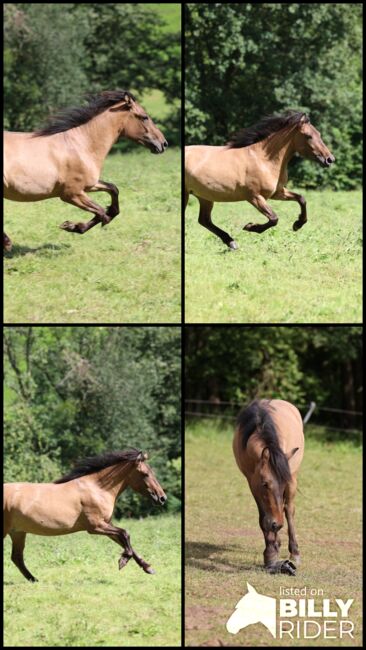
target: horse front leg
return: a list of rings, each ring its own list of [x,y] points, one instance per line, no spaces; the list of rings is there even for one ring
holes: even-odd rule
[[[269,228],[275,226],[278,221],[278,217],[272,209],[261,195],[258,195],[246,200],[268,218],[268,222],[264,224],[250,223],[246,224],[243,229],[252,232],[262,233]]]
[[[285,515],[287,520],[288,526],[289,544],[288,548],[290,553],[290,559],[294,561],[297,566],[300,564],[300,555],[296,536],[294,523],[295,507],[294,502],[297,486],[297,480],[293,476],[291,482],[287,486],[285,490]]]
[[[238,248],[236,243],[228,233],[219,228],[213,224],[211,217],[211,213],[213,206],[213,202],[197,197],[199,201],[200,205],[199,219],[198,220],[200,224],[218,236],[230,249],[235,250]]]
[[[111,217],[110,221],[114,218],[120,213],[118,197],[119,195],[119,191],[117,187],[112,183],[106,182],[100,179],[95,185],[91,187],[86,189],[87,192],[102,191],[106,191],[110,196],[112,201],[110,206],[107,209],[106,214]]]
[[[290,191],[285,188],[280,188],[271,198],[276,200],[295,201],[299,203],[301,210],[300,214],[298,218],[293,225],[293,230],[296,231],[300,229],[307,221],[307,217],[306,202],[303,196],[296,193]]]
[[[76,195],[62,195],[60,198],[65,202],[73,205],[83,210],[93,213],[95,216],[88,222],[80,222],[76,223],[67,221],[60,225],[60,228],[69,232],[75,232],[73,233],[83,234],[99,223],[106,225],[111,221],[113,217],[109,216],[104,208],[95,203],[88,197],[86,193],[83,191]]]
[[[124,548],[124,551],[121,556],[119,562],[119,569],[123,569],[132,557],[140,567],[147,573],[154,574],[155,572],[149,564],[135,552],[131,545],[129,533],[126,530],[105,522],[101,522],[96,526],[88,530],[88,533],[95,534],[105,535]]]

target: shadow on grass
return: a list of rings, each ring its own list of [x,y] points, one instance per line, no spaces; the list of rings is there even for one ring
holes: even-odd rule
[[[45,244],[41,246],[35,248],[14,244],[11,251],[7,252],[7,251],[4,252],[5,258],[10,259],[20,257],[26,255],[30,253],[36,253],[44,251],[46,253],[51,250],[53,253],[58,252],[71,248],[71,244],[63,244],[59,245],[53,244]]]
[[[227,559],[227,554],[238,550],[237,546],[228,544],[222,545],[218,545],[202,542],[189,542],[188,540],[185,544],[185,564],[190,567],[196,568],[207,571],[223,571],[226,573],[238,573],[238,571],[245,571],[262,570],[261,566],[253,564],[249,564],[242,561],[234,563]]]

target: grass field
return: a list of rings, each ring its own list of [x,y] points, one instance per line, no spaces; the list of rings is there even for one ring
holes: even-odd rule
[[[290,202],[270,201],[270,205],[277,211],[279,221],[276,227],[260,235],[241,230],[248,221],[264,222],[265,218],[247,203],[215,204],[212,214],[214,223],[230,233],[237,242],[240,250],[232,252],[215,236],[198,224],[199,205],[196,198],[191,197],[186,212],[185,260],[186,302],[186,322],[266,323],[270,322],[287,323],[362,322],[361,267],[362,253],[361,226],[361,192],[302,191],[307,201],[308,211],[308,222],[299,232],[293,233],[292,225],[299,212],[298,205]]]
[[[245,478],[238,470],[231,449],[233,428],[224,428],[207,421],[202,421],[186,429],[186,574],[186,645],[191,646],[299,646],[314,647],[321,646],[362,645],[362,625],[361,560],[362,541],[361,520],[362,515],[361,490],[362,475],[361,462],[361,448],[345,443],[321,445],[316,439],[310,439],[306,431],[305,455],[299,475],[299,490],[296,499],[296,528],[302,562],[296,577],[282,575],[270,576],[262,570],[264,542],[258,523],[257,508]],[[260,624],[250,625],[234,636],[226,631],[226,622],[238,601],[247,591],[247,580],[259,593],[279,598],[279,587],[312,588],[324,590],[324,598],[354,599],[349,615],[355,626],[354,642],[350,638],[327,640],[322,638],[301,640],[273,639],[267,628]],[[282,541],[281,558],[287,558],[287,525],[281,533]],[[315,595],[315,602],[319,606],[319,598]]]
[[[26,204],[5,201],[5,230],[14,243],[13,251],[5,258],[5,323],[83,323],[180,322],[181,308],[180,285],[181,281],[180,154],[179,149],[168,149],[164,155],[156,157],[140,147],[131,152],[111,155],[106,159],[101,177],[116,184],[120,191],[121,214],[106,228],[98,226],[82,236],[63,231],[57,227],[66,220],[88,220],[87,214],[57,199]],[[105,207],[110,203],[107,193],[93,193],[93,199]]]
[[[133,546],[155,569],[156,575],[145,574],[132,559],[122,571],[118,570],[119,547],[108,539],[83,533],[49,539],[28,534],[25,552],[26,564],[40,582],[32,584],[27,582],[10,560],[11,538],[5,539],[4,646],[66,647],[181,646],[181,558],[180,516],[163,516],[136,520],[128,520],[121,523],[130,533]]]

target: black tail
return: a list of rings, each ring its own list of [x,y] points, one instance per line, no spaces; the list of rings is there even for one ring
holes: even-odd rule
[[[270,454],[270,463],[273,471],[279,481],[284,482],[289,482],[291,475],[287,458],[279,444],[276,427],[270,412],[270,400],[255,400],[247,407],[240,412],[237,419],[237,427],[241,436],[242,442],[244,449],[247,447],[248,439],[256,431],[269,450]]]

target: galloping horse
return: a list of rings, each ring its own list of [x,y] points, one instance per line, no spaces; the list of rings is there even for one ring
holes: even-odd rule
[[[64,222],[60,227],[66,231],[83,234],[100,222],[104,227],[119,214],[118,189],[114,184],[101,180],[99,176],[102,165],[113,144],[121,137],[127,138],[149,148],[152,153],[158,154],[164,152],[168,144],[163,135],[130,92],[122,90],[106,91],[90,97],[88,105],[84,107],[66,109],[53,116],[46,126],[34,132],[28,133],[4,132],[4,197],[13,201],[30,202],[56,197],[79,208],[95,215],[88,223]],[[89,198],[85,192],[105,191],[111,195],[112,203],[106,210]],[[11,250],[12,242],[4,232],[4,247],[7,251]]]
[[[244,230],[260,233],[277,224],[278,217],[266,201],[270,199],[296,201],[300,204],[301,212],[293,227],[295,231],[301,228],[307,221],[306,203],[304,197],[285,188],[287,181],[287,164],[297,151],[302,157],[317,161],[322,167],[328,167],[336,160],[323,142],[318,131],[312,125],[304,112],[288,111],[282,115],[265,117],[255,125],[232,134],[225,146],[192,145],[185,148],[185,207],[190,193],[198,198],[200,204],[199,223],[215,234],[232,249],[238,249],[237,244],[228,233],[214,225],[211,219],[211,212],[215,201],[222,202],[247,201],[267,217],[268,222],[264,224],[250,223],[244,226]]]
[[[125,549],[119,560],[119,569],[123,568],[132,557],[146,573],[154,574],[154,569],[133,550],[127,531],[112,524],[111,520],[116,499],[129,486],[141,495],[150,497],[155,505],[163,505],[167,497],[146,461],[147,455],[134,448],[129,450],[108,453],[82,460],[66,475],[52,483],[9,483],[4,485],[4,538],[8,533],[12,540],[12,560],[27,580],[33,582],[37,581],[24,564],[23,553],[27,533],[49,536],[63,535],[81,531],[85,531],[91,534],[105,535]]]
[[[265,568],[272,573],[281,572],[295,575],[295,565],[288,561],[277,561],[280,545],[279,530],[283,527],[285,513],[288,526],[290,560],[299,566],[300,556],[294,528],[294,501],[297,485],[297,473],[302,461],[304,450],[304,440],[302,419],[298,409],[287,401],[275,399],[255,401],[239,413],[233,444],[233,450],[238,467],[246,477],[259,511],[259,523],[265,539],[264,562]]]

